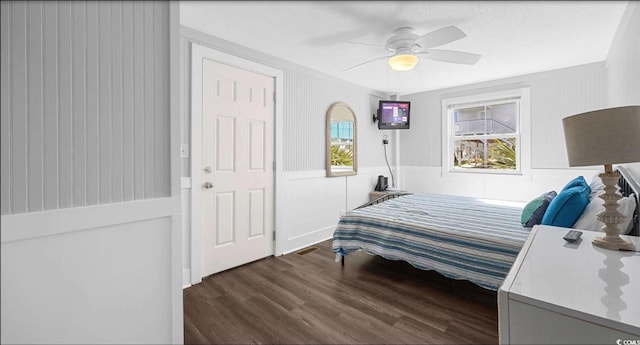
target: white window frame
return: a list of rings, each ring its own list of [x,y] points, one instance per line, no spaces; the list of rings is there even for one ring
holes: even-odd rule
[[[530,89],[526,87],[516,89],[465,96],[448,98],[442,98],[442,117],[443,121],[442,146],[442,165],[443,175],[455,173],[468,174],[494,174],[523,175],[529,172],[531,159],[530,152]],[[519,104],[518,127],[516,133],[512,136],[516,137],[516,170],[490,169],[466,169],[454,168],[453,149],[454,142],[456,138],[453,134],[453,112],[449,112],[449,108],[454,105],[459,105],[470,106],[487,104],[491,102],[508,99],[516,99]],[[489,138],[494,136],[487,136],[484,138]]]

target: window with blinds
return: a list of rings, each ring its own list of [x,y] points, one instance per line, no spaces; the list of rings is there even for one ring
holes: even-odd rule
[[[520,138],[521,133],[520,108],[521,98],[517,96],[497,99],[480,99],[476,96],[474,102],[465,102],[465,99],[458,99],[452,103],[446,102],[448,145],[443,146],[443,157],[448,157],[448,171],[465,172],[488,172],[519,173],[521,169],[520,164],[521,157]]]

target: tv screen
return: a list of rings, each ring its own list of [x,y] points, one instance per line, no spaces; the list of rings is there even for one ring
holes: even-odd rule
[[[378,119],[378,129],[409,129],[410,125],[410,101],[391,101],[379,100]]]

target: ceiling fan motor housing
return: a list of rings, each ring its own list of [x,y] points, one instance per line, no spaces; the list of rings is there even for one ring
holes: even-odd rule
[[[413,32],[414,29],[410,27],[403,27],[395,30],[393,35],[386,41],[385,46],[386,49],[391,52],[397,51],[400,52],[417,52],[420,50],[420,46],[415,43],[416,39],[421,37]]]

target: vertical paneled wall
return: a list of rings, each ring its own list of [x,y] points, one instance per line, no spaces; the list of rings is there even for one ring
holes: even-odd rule
[[[580,71],[578,66],[570,73],[555,75],[545,78],[541,78],[531,81],[531,167],[535,169],[560,169],[569,168],[562,123],[562,118],[588,111],[599,109],[606,107],[606,70],[603,64],[598,63],[590,65],[594,67]]]
[[[424,150],[407,150],[401,152],[400,163],[404,166],[421,166],[440,167],[442,159],[442,126],[444,126],[441,105],[442,100],[447,98],[486,93],[525,87],[531,88],[531,116],[529,129],[531,138],[531,157],[523,157],[529,160],[533,169],[562,169],[568,167],[561,118],[582,112],[605,107],[607,94],[607,77],[604,63],[592,63],[563,69],[520,76],[476,84],[403,96],[401,98],[412,101],[412,131],[401,132],[401,147],[421,148]]]
[[[323,110],[318,103],[318,88],[319,80],[309,75],[293,71],[285,70],[283,87],[286,93],[283,108],[284,112],[283,131],[285,135],[283,139],[284,152],[283,163],[283,171],[312,170],[321,170],[325,168],[322,158],[325,151],[323,144],[324,136],[325,119]]]
[[[609,107],[623,106],[628,105],[636,105],[640,104],[640,62],[640,20],[640,2],[636,1],[629,1],[608,55],[606,65],[608,70],[607,81],[608,90],[607,98]]]
[[[170,196],[169,41],[169,2],[2,1],[1,6],[1,198],[1,214],[21,213]]]
[[[358,168],[384,166],[384,160],[380,155],[382,151],[381,140],[383,134],[389,134],[389,131],[379,131],[372,121],[372,115],[376,110],[378,100],[383,98],[384,94],[376,94],[355,86],[328,78],[323,78],[299,71],[284,68],[284,109],[283,130],[285,134],[283,140],[284,151],[283,164],[283,170],[288,172],[297,171],[316,171],[325,169],[326,156],[325,141],[326,114],[330,106],[336,102],[346,102],[356,114],[358,135]],[[389,156],[393,157],[393,149],[390,148]]]

